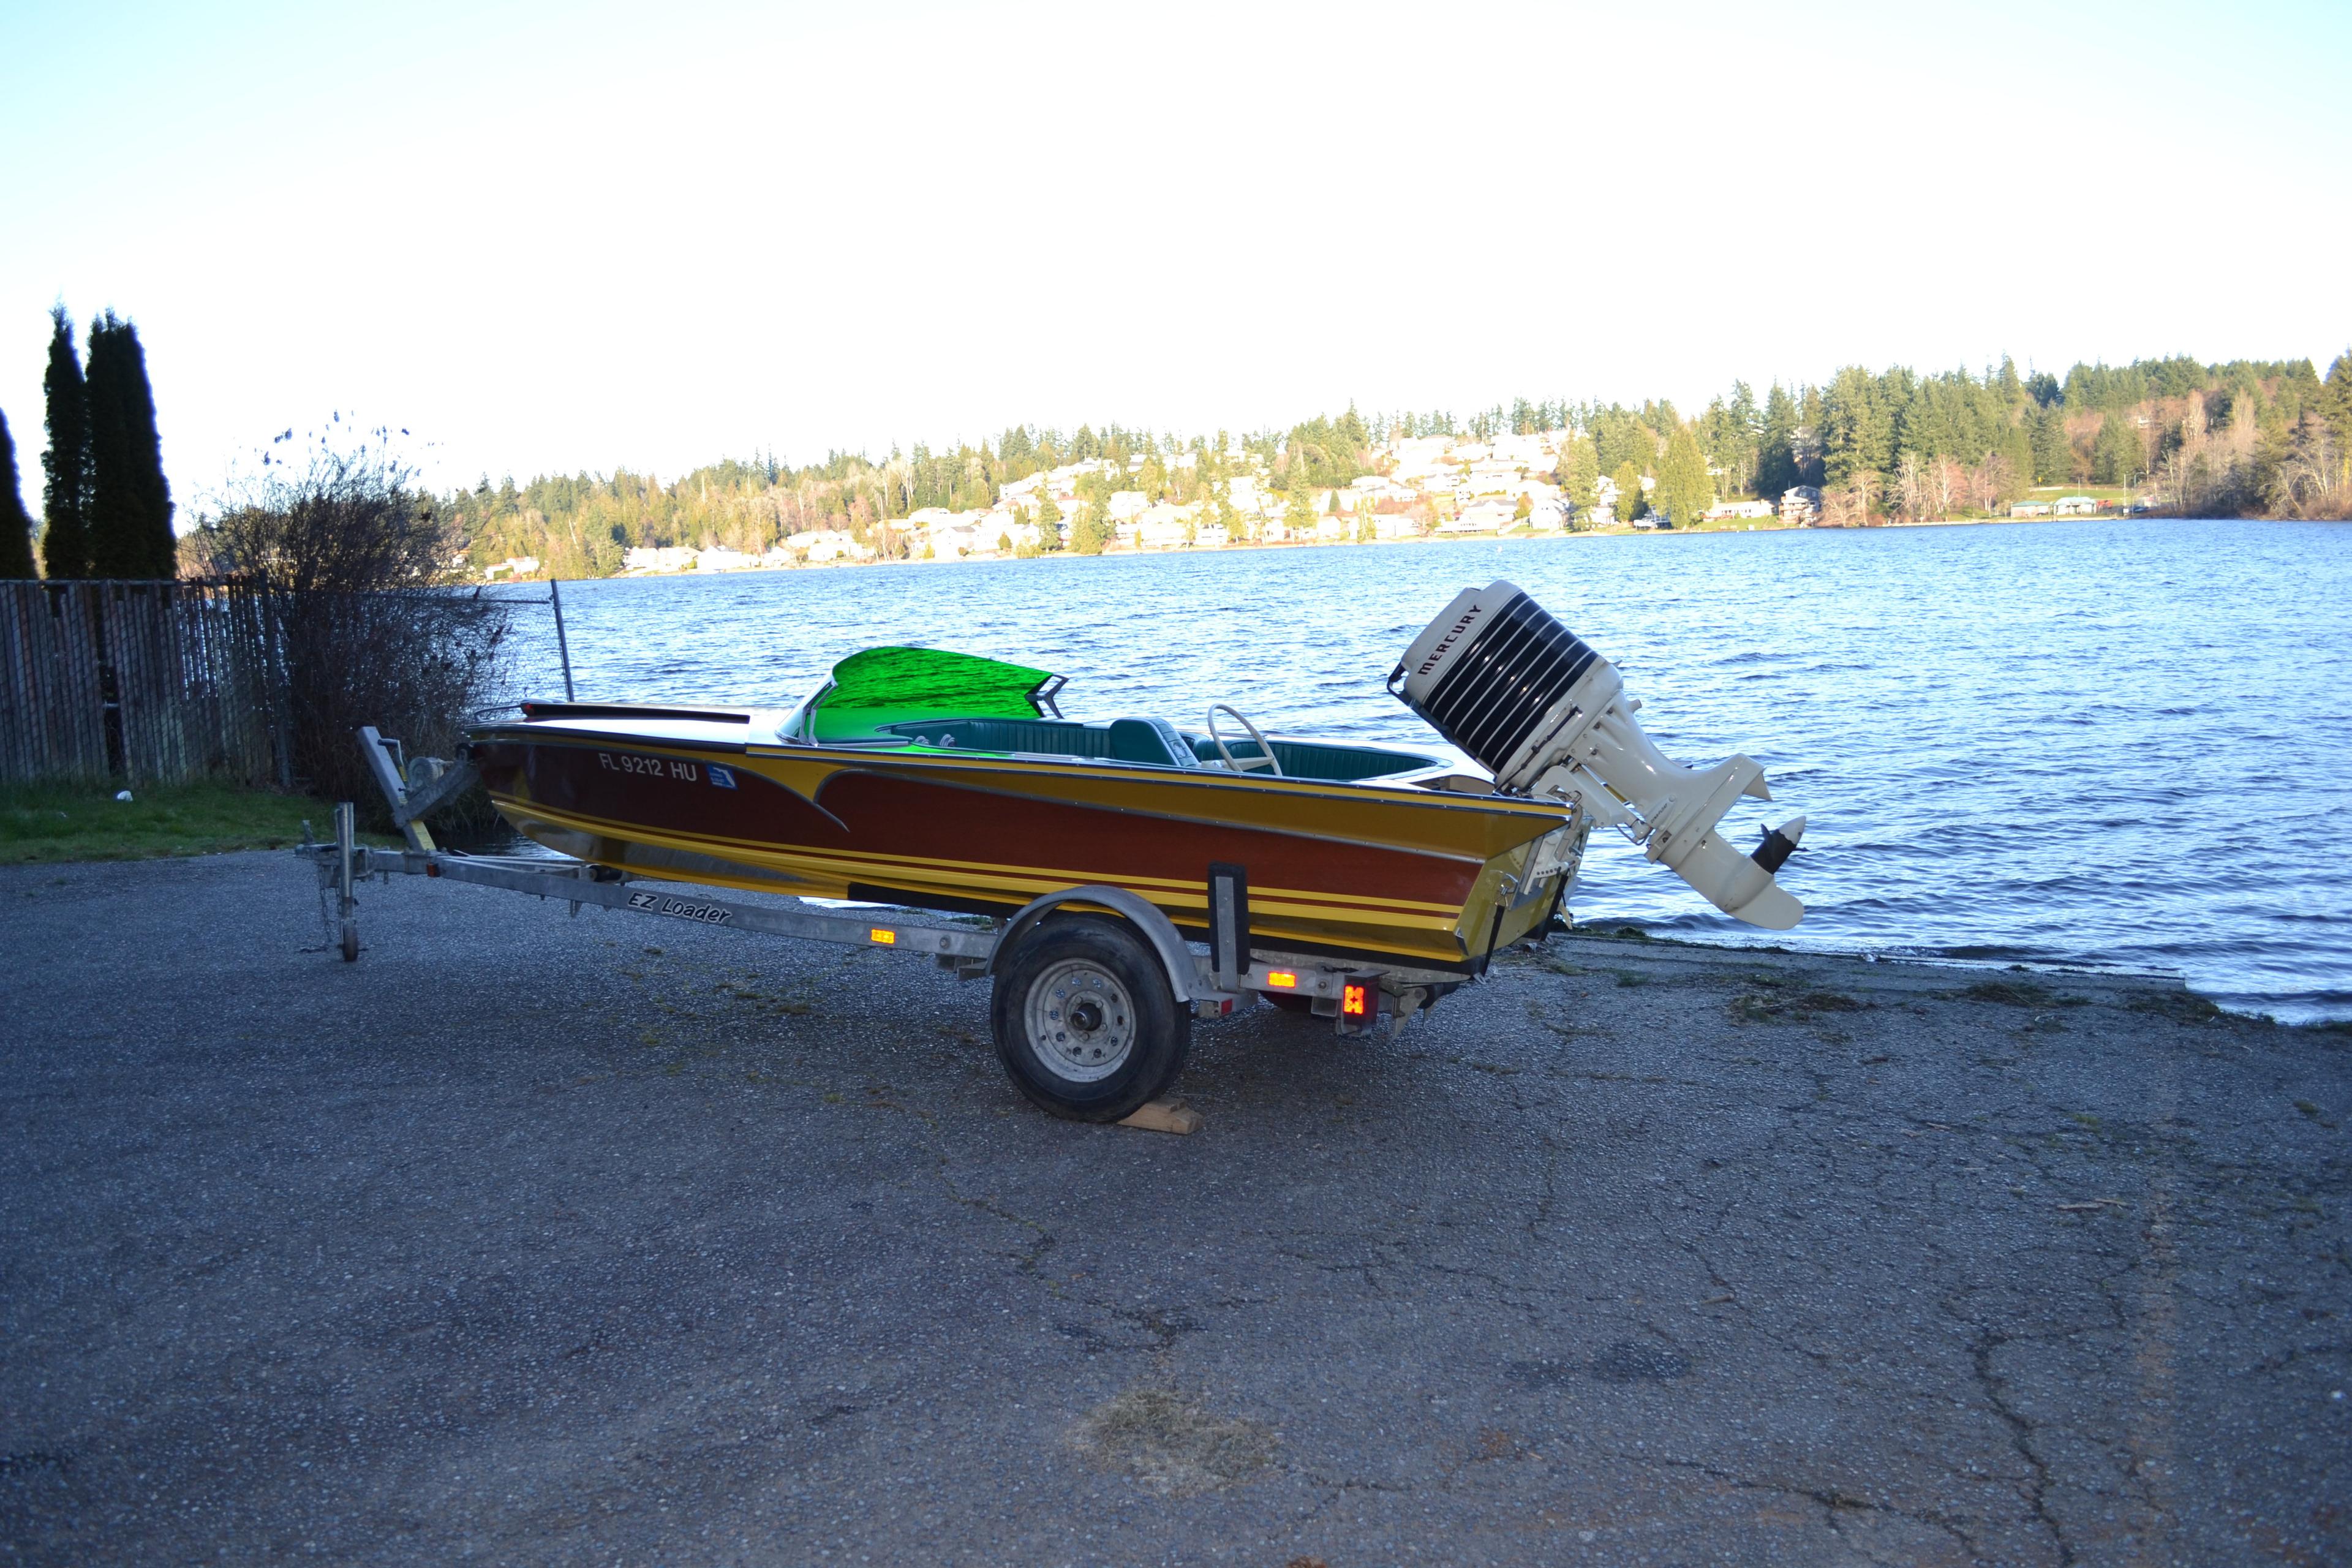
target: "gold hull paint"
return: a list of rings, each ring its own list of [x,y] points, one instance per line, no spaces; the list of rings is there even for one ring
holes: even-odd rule
[[[1101,882],[1134,890],[1188,930],[1206,925],[1206,864],[1222,858],[1249,866],[1252,942],[1264,950],[1317,952],[1455,971],[1477,967],[1490,950],[1527,935],[1549,914],[1579,857],[1535,887],[1519,887],[1541,837],[1570,824],[1565,811],[1527,801],[1439,793],[1404,784],[1355,784],[1100,763],[827,747],[712,748],[637,735],[601,735],[529,725],[486,731],[480,739],[494,755],[502,742],[537,752],[529,767],[484,768],[495,804],[517,830],[552,848],[647,877],[826,898],[873,896],[931,907],[1007,910],[1075,885]],[[679,767],[729,769],[742,787],[762,779],[823,812],[845,787],[890,788],[967,815],[953,855],[936,843],[911,847],[889,826],[832,843],[803,842],[758,825],[729,833],[692,813],[662,824],[663,810],[626,809],[594,787],[610,782],[614,757],[652,760],[671,770],[654,787],[671,786]],[[1046,831],[991,834],[989,824],[1012,816],[1048,824]],[[719,801],[698,780],[675,784],[690,805]],[[1097,831],[1062,838],[1050,825],[1092,823]],[[666,798],[639,789],[634,804]]]

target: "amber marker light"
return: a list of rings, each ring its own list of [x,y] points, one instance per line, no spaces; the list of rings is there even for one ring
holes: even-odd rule
[[[1370,1016],[1371,1005],[1369,987],[1360,983],[1349,983],[1343,986],[1341,999],[1341,1011],[1343,1015],[1354,1017]]]
[[[1280,988],[1295,988],[1297,984],[1297,977],[1294,972],[1285,971],[1270,971],[1266,976],[1266,984],[1270,986]]]
[[[870,929],[869,935],[871,941],[880,945],[893,945],[897,941],[897,934],[894,931],[879,928]]]

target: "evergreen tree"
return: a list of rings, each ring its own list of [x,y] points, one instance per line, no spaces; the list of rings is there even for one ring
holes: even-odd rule
[[[68,319],[61,304],[52,310],[53,334],[44,382],[49,446],[42,459],[45,471],[43,561],[46,575],[54,581],[89,577],[90,563],[86,518],[89,476],[87,391]]]
[[[1597,501],[1600,468],[1594,444],[1581,435],[1563,437],[1560,456],[1556,466],[1556,478],[1562,490],[1570,526],[1576,525]]]
[[[1038,549],[1042,552],[1057,552],[1064,548],[1060,531],[1062,514],[1053,491],[1055,487],[1051,479],[1042,479],[1037,489],[1038,503],[1035,519],[1038,529]]]
[[[1748,491],[1756,472],[1762,421],[1750,388],[1744,381],[1735,381],[1730,401],[1718,398],[1712,403],[1702,420],[1699,434],[1703,451],[1715,468],[1720,471],[1728,489],[1736,493]]]
[[[2063,411],[2053,403],[2038,407],[2029,417],[2028,432],[2032,453],[2031,471],[2035,484],[2064,484],[2073,479],[2073,450],[2065,430]]]
[[[1690,427],[1677,423],[1670,434],[1652,500],[1669,527],[1689,527],[1700,521],[1712,501],[1712,485],[1705,458]]]
[[[0,580],[26,580],[37,576],[31,538],[31,521],[23,505],[14,444],[4,414],[0,414]]]
[[[1860,366],[1849,366],[1838,372],[1823,398],[1823,465],[1828,485],[1843,485],[1857,472],[1884,472],[1893,465],[1895,435],[1893,413],[1877,377]]]
[[[1214,497],[1216,521],[1225,531],[1228,542],[1238,541],[1244,533],[1243,521],[1237,508],[1232,503],[1229,480],[1220,480],[1215,489]]]
[[[1629,522],[1643,515],[1646,510],[1645,502],[1641,484],[1641,470],[1630,458],[1619,465],[1613,476],[1616,490],[1614,508],[1615,520],[1621,523]]]
[[[2023,383],[2017,371],[2012,358],[2004,353],[1997,376],[1988,378],[1997,389],[2000,409],[2012,412],[2026,401],[2027,395]]]
[[[1796,400],[1776,382],[1768,392],[1762,416],[1753,484],[1757,496],[1777,502],[1783,491],[1800,482],[1797,444],[1801,413]]]
[[[2009,475],[2008,496],[2002,499],[2011,499],[2033,483],[2034,454],[2030,428],[2025,423],[2020,423],[2008,427],[1997,450]]]
[[[1286,510],[1285,521],[1288,533],[1294,538],[1310,538],[1314,536],[1317,525],[1317,515],[1310,489],[1302,476],[1295,480]]]
[[[2132,416],[2123,411],[2105,415],[2093,448],[2093,477],[2102,483],[2129,486],[2138,479],[2144,460],[2143,442]]]
[[[1082,504],[1071,530],[1070,546],[1077,554],[1100,555],[1115,537],[1115,529],[1108,515],[1107,500],[1100,493],[1088,497]]]
[[[1822,458],[1822,434],[1825,414],[1825,403],[1821,388],[1804,384],[1798,398],[1799,413],[1795,443],[1797,483],[1819,487],[1825,483]]]
[[[2348,349],[2331,363],[2320,400],[2323,416],[2333,427],[2338,441],[2352,445],[2352,349]]]
[[[87,357],[86,402],[89,416],[90,479],[86,520],[91,575],[107,578],[168,578],[176,574],[176,543],[171,527],[172,505],[161,462],[152,397],[135,327],[108,311],[92,322]]]

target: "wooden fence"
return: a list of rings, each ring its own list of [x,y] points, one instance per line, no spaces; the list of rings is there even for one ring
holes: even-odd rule
[[[64,781],[142,784],[215,777],[282,787],[289,773],[281,659],[264,594],[250,587],[159,581],[0,582],[0,782]]]

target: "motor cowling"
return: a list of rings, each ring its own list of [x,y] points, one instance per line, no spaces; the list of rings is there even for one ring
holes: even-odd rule
[[[1740,754],[1705,770],[1687,767],[1664,757],[1633,717],[1640,702],[1626,696],[1617,669],[1515,584],[1500,582],[1464,591],[1418,636],[1389,679],[1390,689],[1453,743],[1493,773],[1498,793],[1572,801],[1599,822],[1617,826],[1727,914],[1766,929],[1787,930],[1802,919],[1802,904],[1776,884],[1775,874],[1804,829],[1801,816],[1780,826],[1755,855],[1742,855],[1716,832],[1723,816],[1741,795],[1771,800],[1759,764]]]

